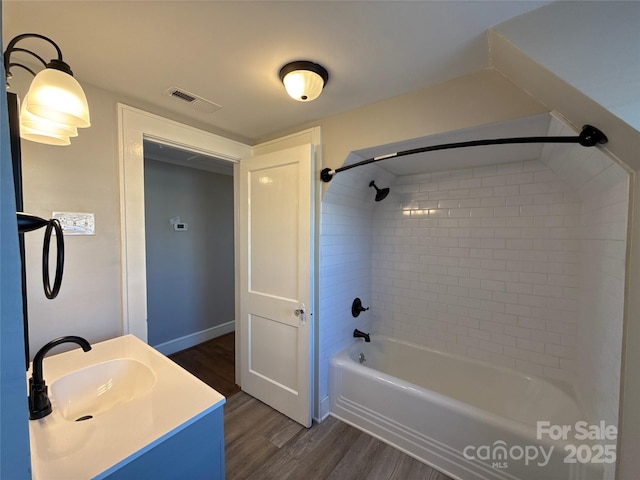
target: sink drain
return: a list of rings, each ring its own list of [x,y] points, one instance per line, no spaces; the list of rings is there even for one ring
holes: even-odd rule
[[[80,417],[75,420],[77,422],[88,420],[93,418],[93,416],[91,415],[87,415]]]

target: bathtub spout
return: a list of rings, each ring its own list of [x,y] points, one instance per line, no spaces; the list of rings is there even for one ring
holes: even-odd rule
[[[364,338],[365,342],[370,342],[370,335],[367,333],[362,332],[357,329],[355,329],[353,333],[353,337],[356,338]]]

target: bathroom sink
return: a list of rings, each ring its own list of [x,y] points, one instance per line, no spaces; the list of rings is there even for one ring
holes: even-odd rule
[[[93,418],[148,393],[153,386],[156,380],[154,373],[144,364],[134,359],[122,358],[103,362],[89,366],[68,374],[53,382],[50,388],[52,401],[54,401],[54,408],[58,409],[63,418],[69,421],[79,421]]]
[[[51,414],[29,422],[32,474],[33,480],[70,479],[86,479],[103,480],[114,477],[113,472],[146,458],[150,454],[220,408],[225,402],[224,397],[162,354],[133,335],[129,334],[93,344],[91,351],[85,352],[80,348],[45,357],[42,365],[52,409]],[[119,478],[143,478],[130,473]],[[149,471],[146,478],[158,478]],[[28,379],[32,373],[32,368],[26,373]]]

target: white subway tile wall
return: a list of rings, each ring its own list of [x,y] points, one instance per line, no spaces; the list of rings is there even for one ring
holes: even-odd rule
[[[322,418],[328,414],[328,402],[324,401],[328,394],[328,369],[330,357],[354,341],[353,334],[355,327],[368,333],[371,328],[371,312],[365,312],[357,318],[352,318],[351,307],[354,298],[359,297],[367,308],[371,303],[371,255],[372,217],[374,208],[380,206],[374,201],[375,191],[367,185],[373,178],[380,187],[386,186],[394,177],[374,164],[340,173],[333,180],[323,199],[321,212],[319,293],[320,299],[319,322],[319,335],[318,408],[317,417]]]
[[[626,246],[628,219],[630,176],[626,171],[597,149],[587,149],[577,146],[546,145],[540,159],[565,179],[578,194],[581,202],[580,223],[580,281],[577,296],[579,304],[579,327],[576,341],[575,382],[579,395],[592,422],[605,421],[607,425],[618,425],[618,417],[623,324]],[[550,125],[551,135],[570,135],[575,133],[557,118],[553,118]],[[605,478],[612,480],[615,476],[613,465],[606,465]]]
[[[565,379],[570,379],[575,358],[578,283],[580,203],[572,190],[539,160],[422,175],[398,177],[392,187],[397,202],[385,204],[374,216],[372,252],[374,331],[402,339],[510,367],[529,374]]]

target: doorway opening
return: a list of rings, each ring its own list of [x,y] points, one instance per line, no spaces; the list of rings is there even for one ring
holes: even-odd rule
[[[181,148],[146,140],[143,142],[144,156],[145,240],[147,287],[147,313],[148,343],[163,353],[168,355],[235,330],[234,253],[234,194],[233,165],[229,162]]]
[[[234,184],[232,163],[212,156],[145,139],[143,143],[144,160],[145,238],[148,343],[217,390],[227,395],[240,391],[235,381],[235,284],[234,243]]]

